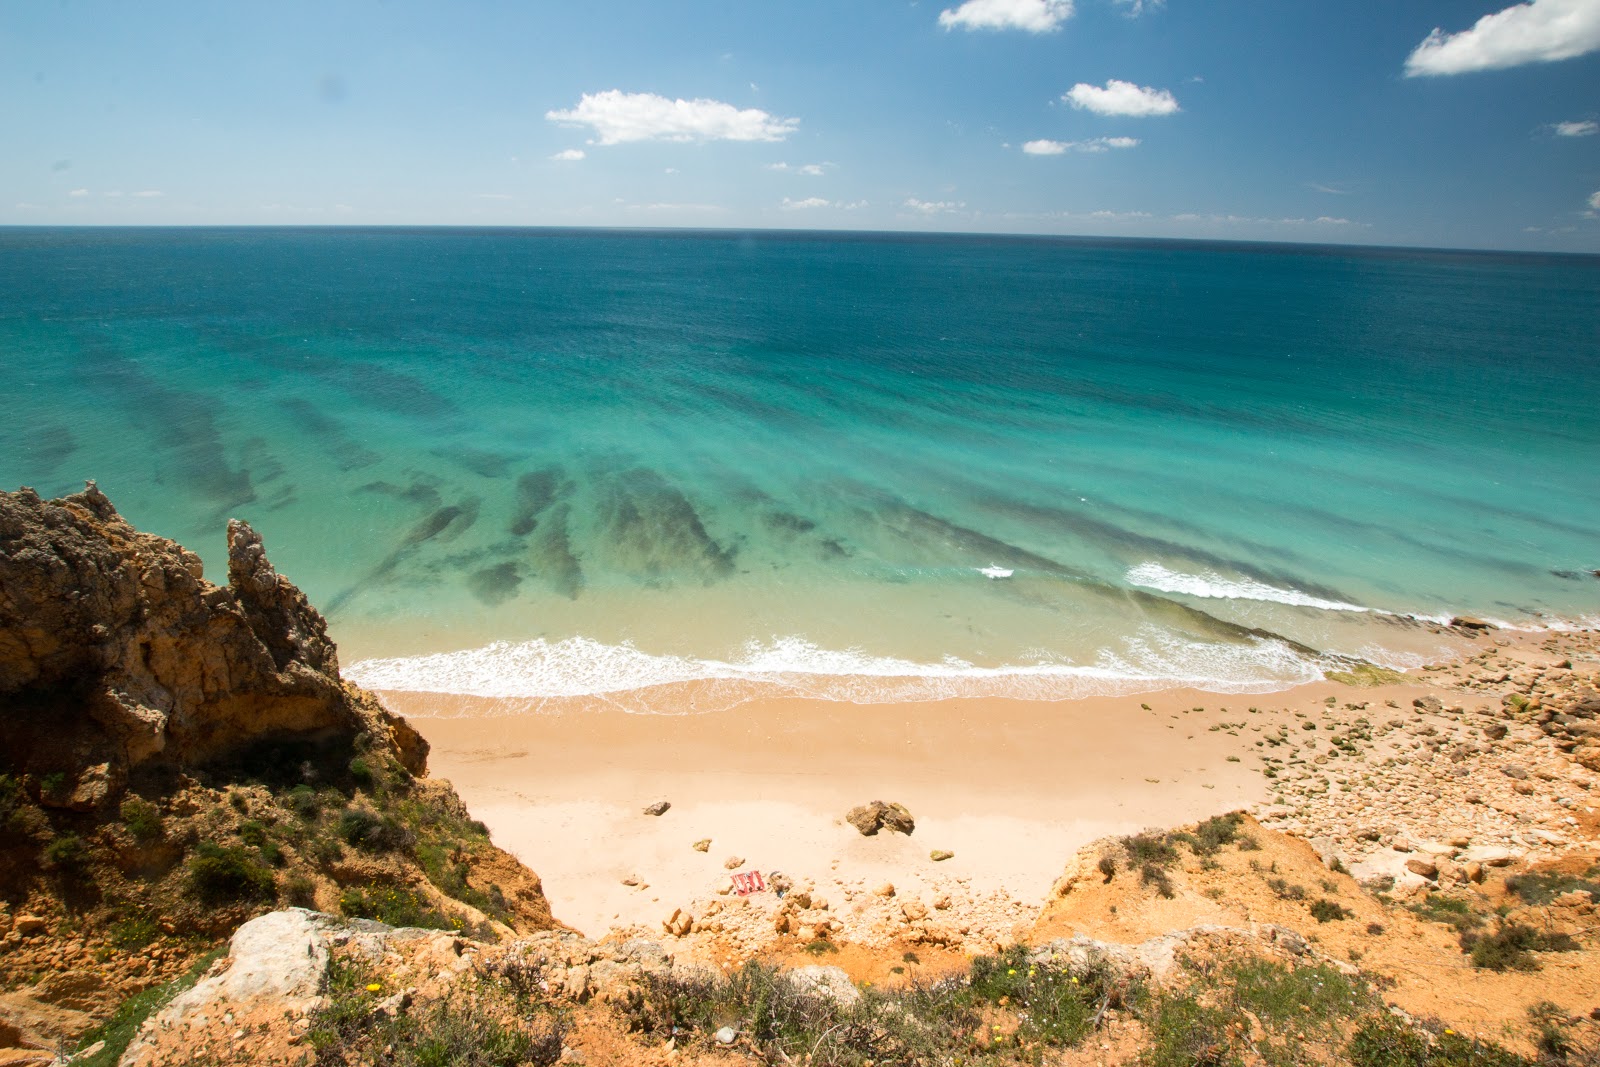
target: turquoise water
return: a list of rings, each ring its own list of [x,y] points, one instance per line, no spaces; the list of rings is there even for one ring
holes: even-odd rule
[[[371,684],[534,698],[693,678],[782,678],[853,697],[977,691],[1060,695],[1196,682],[1224,690],[1266,689],[1315,675],[1332,652],[1400,665],[1443,644],[1425,618],[1471,612],[1523,627],[1580,622],[1599,616],[1600,259],[1338,248],[887,235],[528,231],[0,230],[0,364],[11,393],[0,435],[0,484],[61,494],[94,477],[134,523],[185,542],[221,573],[224,519],[244,517],[264,533],[272,559],[329,614],[346,664]]]

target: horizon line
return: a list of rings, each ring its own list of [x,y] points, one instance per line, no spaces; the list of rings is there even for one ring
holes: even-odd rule
[[[1143,235],[1034,233],[1005,231],[842,229],[727,226],[673,226],[429,223],[263,223],[0,223],[0,233],[23,230],[133,231],[212,230],[301,231],[540,231],[574,233],[738,236],[756,234],[831,237],[880,237],[942,239],[1004,239],[1024,241],[1118,242],[1138,244],[1188,244],[1318,248],[1424,253],[1546,256],[1550,257],[1600,259],[1600,251],[1540,250],[1536,249],[1356,243],[1347,241],[1299,241],[1264,238],[1194,237]]]

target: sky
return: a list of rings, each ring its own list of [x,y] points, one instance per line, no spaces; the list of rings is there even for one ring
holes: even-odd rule
[[[1600,252],[1600,0],[1093,0],[685,0],[621,0],[421,3],[414,0],[276,0],[269,4],[101,0],[18,0],[0,7],[0,225],[497,225],[904,230],[1146,236]]]

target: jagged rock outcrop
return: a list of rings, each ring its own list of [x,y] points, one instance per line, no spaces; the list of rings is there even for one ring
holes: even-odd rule
[[[46,502],[30,489],[0,493],[0,744],[24,772],[72,774],[58,799],[60,804],[86,811],[115,794],[129,771],[150,764],[196,767],[265,740],[367,734],[415,774],[424,770],[427,744],[403,721],[386,713],[370,696],[342,682],[326,623],[301,592],[268,563],[260,537],[244,522],[228,523],[229,585],[221,588],[204,579],[200,557],[167,539],[133,529],[92,481],[81,493]]]

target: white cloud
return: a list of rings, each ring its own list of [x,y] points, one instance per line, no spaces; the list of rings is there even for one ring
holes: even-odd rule
[[[72,189],[67,195],[71,197],[86,197],[90,195],[89,190],[86,188]]]
[[[1103,88],[1080,82],[1061,97],[1076,108],[1089,110],[1102,115],[1140,117],[1172,114],[1181,110],[1171,91],[1139,86],[1132,82],[1110,79]]]
[[[1299,217],[1276,218],[1215,214],[1182,213],[1171,216],[1172,221],[1195,223],[1194,222],[1229,225],[1316,226],[1366,226],[1366,223],[1356,223],[1346,218],[1339,217],[1321,216],[1314,219]]]
[[[954,202],[944,201],[932,202],[924,201],[914,198],[908,198],[903,205],[907,209],[926,215],[931,215],[954,212],[966,207],[965,202]]]
[[[625,93],[619,89],[583,95],[575,109],[547,111],[547,120],[571,126],[592,127],[600,146],[643,141],[698,142],[721,140],[774,142],[784,140],[798,125],[798,119],[777,118],[758,108],[740,109],[728,103],[707,99],[671,99],[652,93]]]
[[[1581,137],[1593,135],[1600,131],[1600,123],[1593,121],[1572,121],[1556,123],[1553,129],[1557,136],[1568,137]]]
[[[1315,182],[1307,182],[1307,187],[1319,192],[1332,195],[1348,195],[1348,190]]]
[[[1530,0],[1482,17],[1469,29],[1448,34],[1438,27],[1408,56],[1405,67],[1406,76],[1447,75],[1513,67],[1531,63],[1562,60],[1600,49],[1600,0]]]
[[[548,158],[554,161],[559,161],[570,162],[582,160],[586,158],[586,154],[582,149],[570,148],[555,153]]]
[[[942,11],[938,19],[939,25],[947,30],[959,27],[968,30],[997,30],[1016,29],[1034,33],[1054,32],[1060,24],[1072,16],[1074,8],[1072,0],[966,0],[957,7]]]
[[[832,201],[818,197],[811,197],[800,200],[794,200],[786,197],[779,206],[781,210],[792,211],[827,208],[851,211],[869,206],[869,202],[865,200],[848,202],[840,201]]]
[[[1588,202],[1590,208],[1596,211],[1600,211],[1600,191],[1597,191],[1589,197]]]
[[[155,190],[140,190],[129,195],[138,198],[158,198],[164,195],[163,191]]]
[[[1118,5],[1126,8],[1128,16],[1137,17],[1149,11],[1153,11],[1164,7],[1165,0],[1114,0]]]
[[[807,176],[819,177],[825,175],[826,169],[835,165],[829,162],[806,164],[796,164],[792,165],[786,162],[767,164],[767,169],[779,172],[791,172]]]
[[[1091,153],[1103,153],[1110,149],[1120,149],[1134,147],[1141,143],[1139,139],[1125,136],[1095,138],[1090,140],[1066,142],[1044,139],[1025,142],[1021,149],[1025,154],[1048,156],[1061,155],[1071,151]]]

